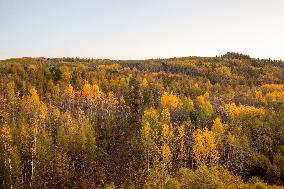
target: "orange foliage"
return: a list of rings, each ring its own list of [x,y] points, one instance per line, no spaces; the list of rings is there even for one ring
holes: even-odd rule
[[[161,98],[161,105],[164,107],[173,108],[177,108],[179,104],[179,100],[178,99],[175,95],[171,93],[169,94],[168,92],[164,92]]]

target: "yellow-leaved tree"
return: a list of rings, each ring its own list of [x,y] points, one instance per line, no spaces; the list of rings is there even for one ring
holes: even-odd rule
[[[163,124],[162,126],[161,139],[160,139],[162,143],[160,146],[162,159],[163,159],[163,163],[167,166],[164,168],[169,169],[170,169],[172,165],[171,166],[172,158],[172,151],[170,147],[172,142],[172,140],[174,136],[173,130],[171,126],[172,125],[167,124]]]
[[[180,163],[180,165],[185,166],[186,155],[186,151],[185,146],[186,138],[185,125],[183,124],[181,125],[176,129],[178,130],[177,134],[175,138],[175,143],[176,149],[178,153],[178,159]]]
[[[224,131],[224,127],[221,121],[220,117],[218,117],[214,120],[211,130],[214,134],[216,138],[216,140],[219,146],[221,144]]]
[[[146,149],[147,159],[147,169],[148,173],[150,171],[150,167],[151,159],[155,158],[151,156],[155,156],[151,154],[150,153],[154,151],[157,147],[155,144],[155,140],[156,142],[158,137],[157,129],[159,125],[159,114],[157,110],[153,108],[151,108],[149,109],[144,111],[144,114],[142,120],[141,137]]]
[[[196,104],[198,108],[200,118],[199,121],[202,127],[204,127],[212,124],[213,119],[214,115],[214,110],[212,104],[210,102],[209,97],[209,93],[206,93],[203,95],[198,96],[196,100]]]
[[[66,83],[70,82],[70,81],[72,78],[72,73],[69,68],[70,67],[64,66],[63,65],[60,69],[61,73],[61,77],[63,81],[68,82]]]
[[[91,100],[91,99],[93,95],[92,87],[91,86],[89,82],[87,81],[83,84],[82,93],[82,97],[83,97],[87,100]]]
[[[219,154],[217,150],[216,139],[215,141],[214,133],[206,128],[202,129],[197,129],[193,134],[194,143],[193,144],[193,152],[194,158],[196,161],[198,165],[212,165],[217,162],[219,158]]]
[[[75,97],[75,92],[73,86],[70,84],[68,84],[66,88],[66,93],[69,98],[72,99]]]
[[[170,123],[170,112],[169,108],[165,107],[164,109],[163,107],[161,114],[161,118],[164,123]]]
[[[147,79],[144,77],[142,81],[142,86],[145,88],[147,88],[149,84],[148,83]]]
[[[28,121],[31,126],[32,133],[31,134],[33,138],[32,142],[31,151],[31,171],[30,186],[34,186],[36,183],[36,176],[38,160],[38,151],[39,139],[38,139],[40,132],[41,128],[45,128],[45,120],[47,119],[48,113],[47,106],[40,100],[39,96],[35,87],[33,87],[29,90],[30,94],[27,98],[27,99],[28,100],[23,102],[26,103],[25,109],[29,112],[29,119]]]
[[[1,164],[3,163],[3,168],[2,166],[0,167],[4,169],[2,170],[1,171],[1,179],[5,179],[7,183],[3,182],[1,187],[8,188],[20,188],[21,182],[21,163],[18,151],[16,147],[13,144],[12,129],[6,124],[3,125],[1,125],[0,130],[0,156]]]
[[[82,89],[82,97],[86,99],[84,100],[91,101],[96,100],[100,98],[102,95],[103,94],[100,89],[98,85],[95,82],[92,86],[88,81],[85,81],[85,82]]]
[[[163,107],[174,108],[174,109],[178,107],[179,103],[179,99],[173,94],[171,93],[169,94],[168,92],[164,92],[161,98],[161,104]]]

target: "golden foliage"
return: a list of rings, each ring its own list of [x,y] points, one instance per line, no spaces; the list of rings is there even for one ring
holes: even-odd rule
[[[70,112],[64,112],[63,116],[63,120],[67,127],[71,126],[72,124],[73,126],[73,120],[71,115]]]
[[[3,125],[0,129],[0,137],[1,141],[4,145],[5,150],[7,154],[10,154],[12,150],[12,145],[11,147],[12,141],[12,136],[11,132],[12,132],[10,127],[9,126],[5,124],[6,125]]]
[[[121,67],[120,66],[119,64],[101,64],[103,65],[99,65],[98,64],[97,69],[104,70],[117,70]]]
[[[280,101],[280,102],[284,100],[284,91],[273,91],[273,92],[266,94],[265,99],[266,97],[267,101],[271,102],[275,102]]]
[[[213,126],[212,124],[212,129],[211,130],[215,133],[222,134],[224,131],[223,125],[220,118],[221,117],[217,117],[214,121]]]
[[[92,88],[89,82],[87,81],[86,81],[83,86],[82,91],[82,96],[86,98],[87,99],[91,99],[93,94],[92,93]]]
[[[178,127],[178,137],[179,139],[183,137],[185,137],[185,127],[186,126],[182,125]]]
[[[48,110],[46,105],[43,103],[41,103],[39,109],[39,118],[43,120],[47,118],[48,114]]]
[[[206,101],[205,100],[205,96],[201,95],[197,97],[197,105],[202,108],[203,107],[205,107]]]
[[[94,97],[95,99],[99,99],[102,95],[102,93],[98,85],[97,84],[93,84],[92,89],[93,89]]]
[[[284,84],[265,84],[261,86],[262,89],[272,91],[277,91],[284,90]]]
[[[12,82],[7,83],[7,88],[6,86],[7,90],[7,94],[9,99],[13,100],[13,99],[15,95],[15,84],[12,80]]]
[[[31,64],[27,67],[30,69],[34,71],[36,71],[38,68],[36,64]]]
[[[55,85],[54,85],[52,89],[53,91],[52,90],[53,94],[52,95],[54,100],[57,100],[55,101],[59,100],[60,96],[60,88],[59,84]]]
[[[209,100],[209,93],[205,93],[204,95],[201,95],[197,97],[197,106],[203,110],[207,116],[209,116],[213,114],[214,112],[214,110]]]
[[[162,151],[162,155],[164,162],[164,163],[169,164],[171,164],[172,156],[171,150],[168,144],[167,143],[163,143],[161,151]]]
[[[199,163],[197,164],[204,164],[209,163],[211,164],[215,162],[219,159],[219,155],[217,150],[216,149],[217,147],[214,135],[214,133],[206,128],[202,129],[197,129],[193,134],[194,139],[193,150],[194,159]]]
[[[255,95],[255,99],[261,102],[283,102],[284,100],[284,84],[264,84],[266,85],[262,85],[261,88],[264,89],[264,95],[261,91],[257,91]]]
[[[32,87],[29,92],[30,92],[30,96],[31,94],[30,98],[33,104],[37,106],[40,105],[40,101],[39,97],[37,93],[37,90],[33,87]]]
[[[187,155],[185,147],[186,137],[185,129],[185,125],[184,124],[180,125],[177,129],[178,129],[178,132],[175,138],[175,142],[176,148],[178,151],[178,159],[183,160],[185,159]]]
[[[157,127],[158,125],[159,118],[159,114],[156,109],[152,108],[149,109],[144,111],[144,114],[142,120],[142,124],[146,124],[147,122],[149,123],[151,127]]]
[[[142,86],[145,88],[149,87],[148,86],[148,82],[146,78],[143,78],[142,82]]]
[[[163,108],[161,114],[162,120],[167,123],[171,122],[170,121],[170,113],[169,108]]]
[[[240,177],[230,172],[225,168],[221,166],[217,166],[209,167],[202,165],[195,170],[194,171],[190,169],[186,168],[181,168],[179,171],[179,182],[181,186],[181,188],[198,188],[203,189],[207,188],[230,189],[235,189],[246,188],[244,183]]]
[[[66,88],[66,94],[67,94],[69,98],[74,98],[75,97],[75,93],[72,85],[70,84],[68,84]]]
[[[173,137],[173,133],[171,127],[169,125],[165,124],[162,125],[162,129],[161,136],[163,141],[168,142],[169,142],[169,140]]]
[[[217,117],[214,121],[213,125],[212,126],[211,130],[214,134],[216,136],[216,140],[218,141],[219,144],[221,142],[222,136],[224,132],[224,128],[222,123],[220,117]]]
[[[235,135],[234,135],[229,132],[229,134],[227,136],[227,143],[230,144],[228,145],[232,147],[235,146],[236,142],[236,139]]]
[[[255,99],[259,101],[262,101],[263,100],[263,96],[261,91],[257,91],[255,94]]]
[[[248,178],[255,175],[274,184],[282,184],[284,158],[283,153],[284,130],[283,125],[284,96],[283,71],[283,61],[264,61],[233,56],[232,59],[224,57],[208,58],[198,58],[190,57],[159,60],[133,61],[120,61],[68,58],[35,59],[31,58],[7,60],[2,60],[0,64],[0,173],[2,188],[68,188],[72,187],[95,188],[102,188],[113,182],[110,186],[116,188],[115,183],[121,188],[143,188],[144,184],[150,188],[231,188],[246,187],[239,177],[228,172],[224,167]],[[268,185],[250,180],[248,188],[268,187]]]
[[[102,93],[98,85],[95,82],[92,86],[88,81],[86,81],[83,86],[82,91],[82,96],[87,100],[95,100],[99,99],[102,95]]]
[[[151,134],[150,136],[151,132],[150,134],[151,130],[151,128],[149,122],[146,122],[142,127],[142,136],[144,140],[149,141],[151,138]]]
[[[223,108],[224,110],[230,118],[235,119],[241,118],[244,117],[264,116],[265,112],[266,111],[262,108],[257,108],[252,106],[244,105],[240,105],[238,106],[234,103],[229,103],[231,104],[226,104]]]
[[[142,119],[142,123],[141,134],[143,139],[148,142],[152,139],[157,139],[158,137],[158,132],[159,120],[159,116],[158,112],[154,108],[150,108],[150,109],[144,111],[144,114]]]
[[[179,104],[179,100],[178,99],[175,95],[171,93],[169,94],[168,92],[164,92],[161,98],[161,105],[164,107],[173,108],[177,108]]]
[[[69,82],[71,80],[72,76],[72,74],[67,66],[62,66],[60,70],[61,70],[61,77],[63,81]]]

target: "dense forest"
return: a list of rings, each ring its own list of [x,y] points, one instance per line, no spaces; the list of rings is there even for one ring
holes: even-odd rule
[[[237,53],[227,53],[221,56],[211,57],[188,57],[164,59],[134,60],[85,59],[75,58],[17,58],[0,61],[0,188],[152,188],[179,189],[186,188],[282,188],[284,184],[284,62],[280,60],[260,59]]]

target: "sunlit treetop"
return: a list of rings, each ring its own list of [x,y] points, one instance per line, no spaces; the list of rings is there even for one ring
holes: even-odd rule
[[[169,94],[168,92],[164,92],[161,98],[161,104],[163,107],[174,108],[174,109],[178,107],[179,103],[179,99],[173,94],[171,93]]]
[[[265,114],[265,109],[261,108],[253,107],[255,106],[241,105],[238,106],[234,103],[229,103],[231,104],[226,104],[223,108],[224,110],[230,118],[236,119],[244,117],[257,116],[264,116]]]
[[[284,90],[284,84],[265,84],[261,86],[261,88],[267,90],[271,91],[275,91],[278,90],[276,91]]]
[[[30,98],[35,105],[40,105],[40,101],[39,97],[37,93],[37,90],[33,87],[32,87],[29,92],[30,92],[30,96],[31,94]]]
[[[89,100],[93,100],[93,99],[95,100],[100,98],[102,94],[102,93],[98,85],[95,82],[92,86],[88,81],[85,81],[85,82],[82,89],[82,95],[85,99]]]
[[[145,88],[147,88],[149,84],[148,83],[147,79],[144,77],[142,81],[142,86]]]

